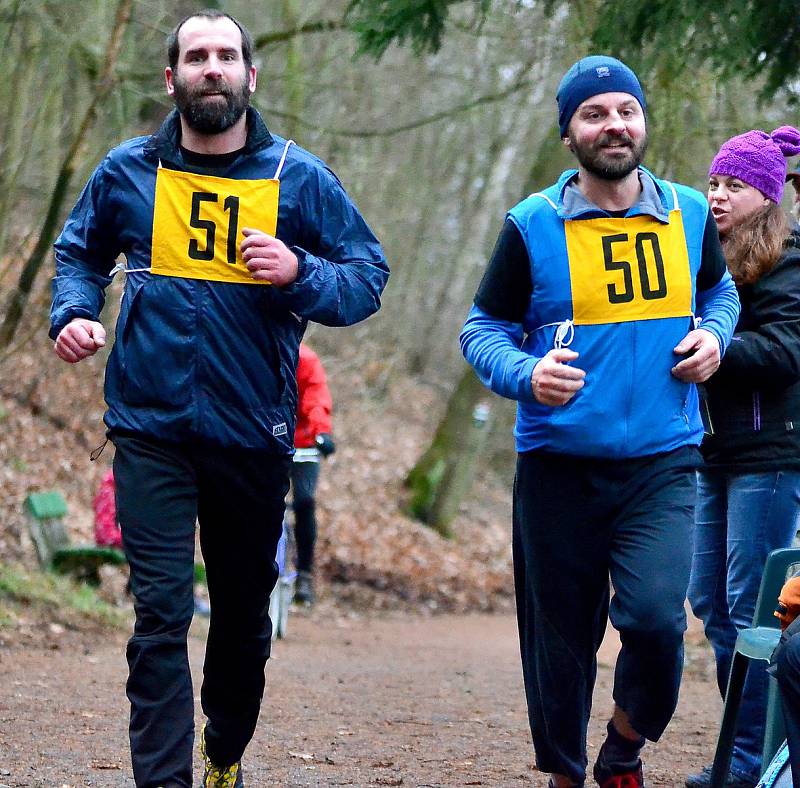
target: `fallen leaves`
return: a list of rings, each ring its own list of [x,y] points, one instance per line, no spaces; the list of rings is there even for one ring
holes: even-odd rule
[[[454,524],[455,539],[449,541],[403,514],[403,477],[424,450],[442,403],[433,390],[408,379],[398,379],[382,403],[374,403],[365,395],[363,375],[355,368],[337,374],[335,360],[329,370],[336,408],[334,430],[340,450],[323,464],[318,492],[319,539],[316,550],[321,590],[333,594],[343,605],[358,609],[416,608],[434,612],[509,610],[513,604],[510,547],[510,490],[488,477],[480,479],[481,495],[466,501]],[[68,502],[67,526],[74,542],[93,540],[92,498],[114,454],[111,446],[94,464],[89,462],[86,446],[102,443],[102,359],[95,359],[74,367],[57,363],[46,340],[28,352],[14,355],[14,374],[0,374],[4,386],[0,404],[6,413],[0,433],[0,548],[4,561],[35,566],[35,556],[21,509],[29,491],[59,489]],[[117,569],[114,577],[103,576],[101,587],[111,601],[118,601],[126,580]],[[21,405],[28,391],[35,408]],[[68,429],[55,429],[53,418],[68,425]]]

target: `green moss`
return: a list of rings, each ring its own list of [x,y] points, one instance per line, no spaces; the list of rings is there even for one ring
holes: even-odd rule
[[[413,474],[409,474],[407,485],[412,493],[408,506],[409,515],[423,522],[428,523],[436,495],[446,469],[445,459],[438,457],[424,467],[418,466]]]
[[[76,616],[96,624],[116,628],[128,627],[129,613],[110,604],[99,598],[95,589],[66,577],[48,573],[32,572],[19,567],[13,567],[0,564],[0,628],[13,624],[16,611],[25,608],[36,612],[54,621],[74,621]]]

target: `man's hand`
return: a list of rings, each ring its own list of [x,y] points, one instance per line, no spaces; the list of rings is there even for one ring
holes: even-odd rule
[[[692,354],[672,368],[671,373],[681,381],[689,383],[703,383],[719,368],[721,355],[719,343],[715,335],[704,329],[700,328],[690,331],[674,349],[674,353],[681,355]]]
[[[298,261],[296,255],[280,240],[259,230],[250,228],[243,228],[242,232],[245,237],[240,246],[243,258],[248,270],[252,272],[253,279],[265,282],[280,287],[288,285],[296,280],[298,271]]]
[[[96,353],[106,342],[106,333],[101,323],[82,318],[75,318],[61,330],[55,342],[54,349],[58,357],[70,363],[76,363]]]
[[[551,350],[535,365],[531,378],[532,389],[535,399],[542,404],[552,406],[560,406],[569,402],[584,385],[585,371],[568,365],[567,362],[574,361],[580,355],[576,352],[564,348]]]

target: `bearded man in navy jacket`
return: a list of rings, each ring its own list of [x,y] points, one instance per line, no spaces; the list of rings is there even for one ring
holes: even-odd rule
[[[255,729],[264,688],[264,668],[270,649],[269,595],[278,574],[274,558],[281,531],[293,442],[297,395],[295,375],[299,344],[309,319],[333,327],[360,322],[378,309],[388,273],[383,250],[334,175],[317,157],[270,132],[248,101],[256,86],[252,36],[228,14],[208,10],[183,19],[169,36],[166,86],[177,107],[155,135],[129,140],[110,152],[91,176],[56,243],[56,269],[50,331],[58,357],[75,364],[105,345],[105,330],[99,321],[106,288],[117,269],[126,273],[125,291],[106,373],[106,427],[116,449],[117,508],[135,599],[136,625],[128,647],[131,751],[136,786],[191,786],[194,702],[185,641],[192,615],[193,559],[196,521],[207,572],[211,611],[201,699],[208,721],[201,736],[205,786],[242,786],[241,756]]]

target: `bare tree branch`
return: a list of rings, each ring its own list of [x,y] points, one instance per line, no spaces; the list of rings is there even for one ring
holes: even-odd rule
[[[321,20],[314,22],[310,22],[297,27],[286,30],[267,33],[254,37],[254,48],[257,50],[273,44],[287,41],[297,36],[306,34],[326,32],[349,29],[344,20]]]
[[[431,124],[486,104],[498,102],[503,100],[523,89],[532,85],[532,80],[520,80],[505,90],[495,93],[487,94],[438,112],[398,126],[386,129],[336,129],[317,125],[293,114],[272,108],[265,109],[267,114],[296,122],[299,126],[332,136],[360,138],[372,138],[389,137]]]

